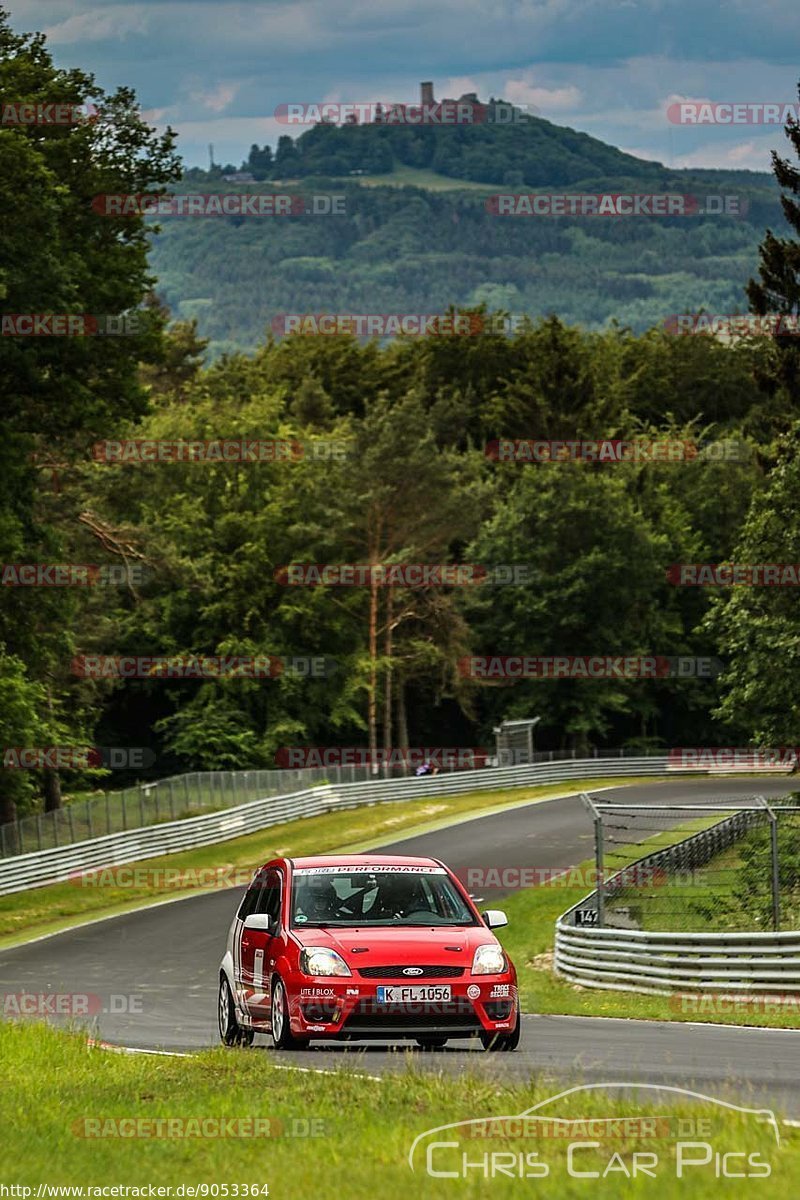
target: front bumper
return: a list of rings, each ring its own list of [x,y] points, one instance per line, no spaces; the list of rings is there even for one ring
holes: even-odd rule
[[[419,1036],[471,1037],[481,1033],[507,1032],[515,1026],[518,998],[514,976],[507,973],[496,976],[465,976],[460,979],[425,979],[422,985],[430,999],[378,1000],[378,989],[384,986],[399,987],[397,978],[378,979],[305,977],[290,989],[290,1024],[295,1035],[337,1038],[415,1038]],[[439,989],[449,988],[449,999],[441,999]]]

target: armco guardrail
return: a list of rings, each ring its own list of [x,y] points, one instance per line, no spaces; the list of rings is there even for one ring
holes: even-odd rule
[[[800,932],[770,933],[666,933],[632,930],[567,927],[559,923],[556,928],[555,966],[557,973],[574,983],[596,988],[662,994],[673,992],[766,993],[800,993]]]
[[[413,777],[420,758],[404,762],[395,750],[389,761],[375,771],[363,762],[330,763],[313,766],[293,765],[281,768],[198,771],[138,783],[133,786],[67,804],[61,808],[21,816],[12,822],[0,824],[0,858],[41,851],[126,831],[230,808],[270,796],[279,796],[328,783],[337,785],[373,780],[377,775],[381,780]],[[590,757],[563,750],[533,751],[533,756],[498,762],[497,767],[540,764]],[[485,770],[477,750],[473,761],[461,763],[442,755],[441,771]],[[641,758],[659,754],[655,751],[640,752],[623,748],[592,753],[593,758]]]
[[[299,818],[381,802],[432,796],[441,796],[582,779],[634,775],[662,775],[668,772],[666,756],[630,759],[589,759],[451,773],[429,777],[320,786],[280,796],[271,796],[219,811],[95,838],[77,843],[0,860],[0,895],[63,880],[83,870],[127,863],[224,841]]]
[[[776,932],[671,932],[575,925],[575,912],[597,909],[596,891],[567,910],[556,922],[554,966],[557,973],[571,982],[593,988],[655,994],[714,992],[727,995],[734,993],[800,993],[800,931]],[[693,867],[700,866],[766,817],[765,811],[747,810],[736,814],[664,850],[640,858],[620,873],[651,870],[661,867]],[[603,885],[605,896],[611,898],[619,885],[619,876],[612,876]]]

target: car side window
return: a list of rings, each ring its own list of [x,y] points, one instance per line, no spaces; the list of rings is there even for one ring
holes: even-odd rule
[[[277,922],[280,913],[281,891],[281,877],[277,871],[271,870],[264,875],[260,882],[258,889],[259,894],[254,912],[266,915],[270,918],[271,923]]]
[[[247,891],[241,905],[237,915],[239,919],[243,921],[249,916],[256,912],[261,911],[259,907],[259,901],[263,899],[264,885],[264,875],[258,875],[253,881]]]

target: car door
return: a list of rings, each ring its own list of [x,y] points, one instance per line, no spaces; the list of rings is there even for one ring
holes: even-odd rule
[[[259,897],[260,887],[257,875],[250,885],[239,907],[231,929],[229,947],[232,957],[234,986],[237,1004],[242,1008],[245,1003],[245,996],[244,992],[245,982],[242,959],[242,942],[244,919],[254,911]]]
[[[253,1022],[267,1021],[269,1017],[271,968],[275,960],[275,936],[279,928],[282,892],[282,878],[280,872],[274,868],[263,872],[254,880],[253,889],[254,893],[253,906],[244,915],[241,926],[240,945],[241,979],[245,1002]],[[270,922],[270,930],[245,928],[244,920],[251,915],[266,916]]]

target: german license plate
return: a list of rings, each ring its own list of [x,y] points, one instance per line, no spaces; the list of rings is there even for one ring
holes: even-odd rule
[[[385,986],[378,986],[376,990],[378,1003],[434,1002],[447,1001],[451,1000],[451,987],[436,985],[387,985]]]

